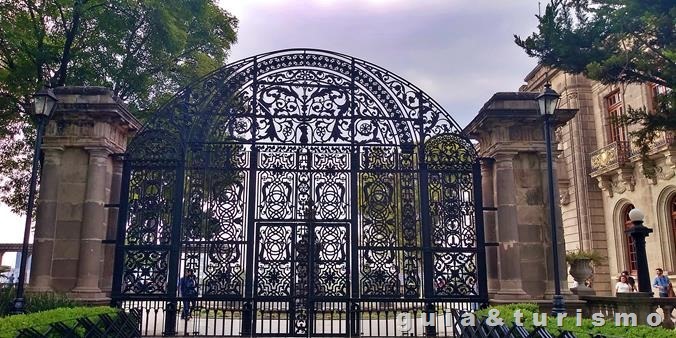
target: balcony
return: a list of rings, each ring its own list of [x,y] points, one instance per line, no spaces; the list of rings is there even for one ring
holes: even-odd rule
[[[653,140],[649,145],[648,155],[653,155],[662,151],[670,148],[675,145],[675,136],[673,131],[662,131],[657,133],[657,134]],[[630,155],[632,160],[636,160],[641,156],[640,148],[631,144],[631,151]]]
[[[601,176],[617,169],[623,168],[629,162],[630,152],[630,143],[626,141],[621,141],[617,142],[614,142],[591,153],[591,165],[592,171],[591,176],[594,177]]]

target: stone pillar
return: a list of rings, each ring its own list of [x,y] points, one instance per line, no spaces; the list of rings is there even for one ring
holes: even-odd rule
[[[72,291],[77,298],[100,298],[104,296],[99,288],[100,270],[100,261],[102,257],[102,242],[107,221],[104,206],[106,201],[105,197],[106,187],[106,168],[110,151],[106,148],[98,147],[85,148],[89,153],[89,162],[87,172],[87,178],[85,198],[83,206],[83,220],[81,230],[77,282],[76,286]]]
[[[547,302],[549,285],[553,283],[553,265],[551,259],[551,241],[547,235],[550,231],[548,208],[546,170],[547,166],[544,156],[546,149],[543,134],[544,122],[538,111],[536,99],[538,93],[519,92],[515,93],[496,93],[462,132],[479,141],[479,156],[495,159],[492,171],[484,170],[493,182],[493,189],[484,187],[484,194],[493,194],[493,196],[484,196],[484,202],[494,199],[496,209],[495,226],[498,244],[497,257],[498,283],[488,281],[494,285],[499,284],[498,292],[490,294],[496,302],[504,302],[529,300]],[[553,124],[560,125],[574,116],[575,109],[558,109]],[[562,243],[563,239],[558,204],[555,208],[559,214],[557,225]],[[562,244],[559,248],[559,256],[564,257],[565,249]],[[563,280],[565,277],[565,263],[560,266]],[[493,221],[488,218],[484,224],[489,224]]]
[[[498,254],[499,260],[499,272],[500,288],[495,297],[499,299],[513,299],[524,298],[528,296],[522,288],[521,273],[521,256],[519,242],[519,232],[517,216],[517,209],[515,191],[515,181],[513,163],[515,153],[506,152],[495,155],[494,178],[494,188],[497,210],[497,238],[499,242]]]
[[[115,217],[106,206],[109,202],[118,203],[120,176],[114,181],[112,172],[115,165],[112,154],[124,154],[128,141],[141,126],[121,101],[114,97],[112,91],[101,87],[60,87],[53,90],[59,100],[48,126],[43,141],[45,156],[39,194],[40,198],[36,218],[36,237],[30,287],[32,291],[52,291],[66,294],[86,302],[106,302],[102,287],[109,289],[111,277],[104,274],[107,266],[112,266],[112,255],[106,256],[102,242],[109,231],[109,218]]]
[[[568,271],[569,267],[565,259],[565,250],[560,249],[565,247],[565,234],[562,226],[563,222],[562,217],[561,205],[557,203],[554,207],[555,209],[556,221],[559,226],[557,229],[557,238],[559,250],[559,271],[560,283],[562,294],[570,294],[571,292],[568,286]],[[553,259],[551,233],[549,222],[546,223],[547,228],[543,230],[543,246],[545,250],[546,264],[550,265]],[[547,182],[547,166],[546,155],[539,153],[539,159],[541,166],[543,192],[543,196],[548,196],[549,192],[549,188]],[[545,293],[546,298],[551,299],[555,295],[554,272],[551,268],[547,270],[548,275]],[[560,196],[558,185],[554,185],[554,196]],[[554,171],[555,178],[558,176],[558,170],[555,164]],[[546,212],[549,213],[550,206],[546,202]],[[593,294],[593,290],[592,292],[587,294]]]
[[[33,256],[42,258],[33,260],[31,266],[31,277],[29,291],[34,292],[47,292],[52,291],[51,282],[52,258],[53,254],[55,229],[57,209],[58,187],[62,162],[63,147],[43,147],[44,157],[40,182],[40,191],[36,214],[36,222],[33,246]]]
[[[495,204],[493,171],[494,161],[489,159],[481,161],[482,193],[482,197],[483,205],[486,210],[483,213],[484,219],[485,239],[486,243],[498,243],[496,223],[496,215]],[[498,248],[491,246],[487,246],[486,251],[488,286],[489,295],[492,296],[500,289],[499,275]]]
[[[115,245],[111,244],[104,245],[104,258],[102,268],[102,279],[100,286],[102,291],[109,295],[112,289],[113,269],[115,250]],[[122,169],[123,163],[120,158],[113,158],[112,167],[109,203],[112,205],[117,205],[120,201],[120,197],[122,177]],[[107,221],[107,228],[105,238],[107,240],[114,240],[116,239],[119,208],[116,206],[112,206],[108,208]]]

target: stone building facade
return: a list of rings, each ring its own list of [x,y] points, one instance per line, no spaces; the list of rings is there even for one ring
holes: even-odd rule
[[[655,230],[646,240],[650,273],[656,268],[661,267],[669,274],[676,274],[676,145],[673,132],[659,134],[651,146],[649,156],[652,166],[644,170],[641,154],[632,142],[631,131],[637,127],[620,125],[613,117],[624,113],[630,108],[652,108],[654,94],[666,88],[643,84],[605,85],[588,79],[581,75],[575,75],[538,66],[526,76],[524,85],[519,90],[525,92],[536,92],[541,90],[548,79],[561,97],[558,107],[578,109],[576,116],[556,130],[558,145],[558,178],[563,227],[567,250],[583,249],[597,251],[608,258],[606,263],[596,266],[592,285],[598,294],[611,294],[617,277],[622,270],[630,270],[635,276],[636,262],[633,244],[624,231],[629,224],[627,214],[633,207],[641,209],[645,214],[645,225]]]

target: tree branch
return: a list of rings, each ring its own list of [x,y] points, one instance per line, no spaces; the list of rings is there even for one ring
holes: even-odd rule
[[[71,57],[71,48],[76,37],[79,29],[82,12],[82,7],[86,1],[82,0],[76,0],[73,10],[73,19],[71,23],[71,28],[65,32],[66,34],[66,38],[61,59],[61,63],[58,72],[57,70],[58,75],[57,82],[57,86],[61,86],[65,85],[67,77],[68,65],[70,61]]]
[[[67,31],[67,21],[64,13],[63,8],[60,4],[59,1],[55,1],[55,3],[59,11],[61,19],[61,24],[64,31],[64,32]]]
[[[672,67],[676,67],[676,62],[667,57],[658,50],[653,46],[650,44],[638,34],[637,33],[633,31],[629,33],[632,35],[645,46],[663,60],[670,64],[671,64]]]
[[[29,14],[33,23],[34,34],[35,34],[37,46],[34,60],[36,68],[35,69],[38,81],[41,81],[43,78],[43,65],[44,63],[42,54],[44,46],[44,32],[43,27],[39,27],[37,18],[36,17],[36,13],[37,9],[32,1],[28,0],[25,2],[29,11]]]

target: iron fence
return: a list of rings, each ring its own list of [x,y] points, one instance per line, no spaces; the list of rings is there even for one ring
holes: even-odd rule
[[[57,322],[46,325],[33,327],[20,330],[17,338],[67,337],[75,338],[80,337],[96,338],[99,337],[118,337],[122,338],[133,337],[141,337],[140,324],[142,320],[141,314],[138,310],[132,309],[129,312],[121,311],[113,315],[107,314],[78,318],[68,321]]]

